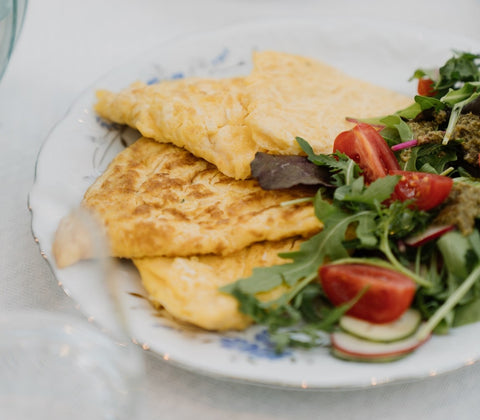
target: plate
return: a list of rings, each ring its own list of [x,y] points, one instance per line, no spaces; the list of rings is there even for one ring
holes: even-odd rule
[[[248,22],[205,33],[194,34],[165,43],[112,71],[87,88],[73,105],[63,120],[56,125],[44,143],[38,158],[34,185],[29,198],[32,211],[32,228],[42,253],[48,261],[52,261],[51,250],[53,236],[60,219],[79,204],[86,189],[102,172],[113,157],[139,135],[136,131],[99,120],[92,109],[96,89],[103,88],[118,90],[139,79],[151,84],[157,80],[193,76],[223,77],[250,73],[252,51],[271,49],[314,57],[331,64],[352,75],[410,95],[415,94],[415,85],[408,80],[416,67],[432,67],[442,63],[451,55],[452,49],[475,51],[475,41],[442,32],[435,32],[394,22],[372,22],[354,18],[331,18],[319,20],[300,19],[296,20]],[[448,336],[434,337],[412,355],[396,362],[383,364],[366,364],[341,361],[330,356],[327,346],[311,350],[292,350],[277,356],[269,346],[265,331],[257,326],[242,332],[219,334],[180,327],[166,317],[159,316],[144,298],[138,275],[131,265],[122,263],[116,280],[121,302],[133,339],[146,349],[177,365],[203,374],[266,385],[306,389],[337,389],[366,387],[433,376],[475,363],[480,359],[480,323],[453,330]],[[98,266],[87,261],[62,270],[51,267],[58,281],[86,315],[94,318],[101,324],[108,324],[110,297],[101,291],[98,279]]]

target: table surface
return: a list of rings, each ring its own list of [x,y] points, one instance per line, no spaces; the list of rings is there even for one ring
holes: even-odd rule
[[[28,194],[33,184],[36,158],[42,143],[78,95],[95,80],[133,56],[179,35],[255,19],[282,17],[365,16],[373,20],[386,18],[465,35],[480,41],[480,0],[447,0],[421,1],[406,0],[402,2],[338,0],[334,2],[318,0],[139,0],[135,1],[115,0],[68,2],[61,0],[38,0],[30,2],[23,31],[7,71],[0,85],[0,186],[4,199],[0,200],[0,308],[8,310],[41,308],[79,316],[74,303],[58,286],[47,264],[42,257],[31,233],[31,217],[28,207]],[[480,364],[451,373],[407,384],[395,384],[360,390],[336,391],[295,391],[248,385],[205,377],[173,366],[146,353],[147,379],[142,390],[142,412],[138,418],[174,418],[178,420],[191,418],[264,420],[272,419],[327,418],[352,419],[374,418],[405,419],[409,418],[462,419],[477,419],[480,406]]]

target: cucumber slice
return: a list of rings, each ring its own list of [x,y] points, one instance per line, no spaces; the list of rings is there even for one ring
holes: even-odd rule
[[[338,331],[331,334],[332,354],[337,357],[353,361],[383,362],[387,362],[399,359],[411,353],[426,341],[430,336],[425,339],[419,339],[416,334],[403,340],[387,343],[375,342],[359,338],[342,331]]]
[[[373,357],[369,355],[365,356],[357,354],[354,355],[343,351],[333,347],[332,348],[331,354],[335,357],[343,360],[355,362],[378,363],[387,363],[396,361],[407,356],[410,352],[403,353],[399,354],[385,356],[377,355]]]
[[[401,340],[412,335],[419,327],[421,320],[420,312],[414,309],[409,309],[398,319],[390,323],[382,324],[376,324],[346,315],[342,316],[339,321],[339,324],[342,329],[352,335],[368,340],[376,342],[387,342],[385,343]]]

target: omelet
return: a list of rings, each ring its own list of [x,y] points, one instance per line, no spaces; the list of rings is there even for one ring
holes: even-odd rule
[[[218,290],[223,286],[233,282],[240,278],[249,277],[254,268],[286,263],[290,261],[279,257],[277,253],[290,251],[297,249],[301,241],[295,238],[280,241],[257,243],[243,249],[235,253],[223,257],[214,255],[170,258],[165,257],[136,259],[132,260],[139,271],[143,285],[148,294],[150,300],[156,308],[163,307],[171,315],[178,320],[209,330],[216,330],[220,331],[233,329],[240,330],[244,329],[252,323],[251,318],[240,312],[238,308],[238,302],[234,297]],[[265,301],[272,299],[282,292],[283,285],[271,292],[259,294],[258,299]]]
[[[316,152],[329,153],[336,135],[352,126],[345,117],[363,118],[389,114],[412,103],[411,98],[351,77],[335,68],[307,57],[273,51],[262,51],[253,53],[253,69],[250,74],[240,77],[219,79],[197,78],[164,81],[149,86],[139,81],[117,93],[104,90],[98,91],[95,109],[100,116],[121,124],[127,124],[137,129],[145,136],[161,142],[170,142],[213,164],[224,174],[235,179],[247,179],[250,175],[250,163],[258,151],[274,154],[300,154],[301,150],[295,140],[298,135],[308,141]]]
[[[194,255],[215,254],[220,256],[229,255],[257,242],[278,240],[294,236],[310,236],[320,230],[322,225],[315,216],[312,201],[308,199],[315,193],[309,188],[272,191],[263,190],[255,179],[236,180],[221,173],[215,166],[179,147],[145,138],[141,138],[116,156],[105,171],[85,193],[81,206],[89,210],[101,220],[106,231],[112,255],[125,258],[136,258],[162,256],[167,257],[185,257]],[[91,243],[75,217],[67,217],[61,223],[56,234],[53,251],[58,267],[67,266],[83,258],[91,257]],[[284,204],[302,198],[308,200],[296,204]]]
[[[245,78],[246,90],[246,103],[247,115],[244,123],[250,128],[252,138],[258,150],[264,150],[276,154],[300,154],[301,150],[295,139],[296,135],[308,141],[316,153],[331,153],[334,139],[340,132],[351,129],[353,125],[346,117],[350,117],[359,119],[391,114],[411,104],[412,98],[350,76],[329,65],[307,57],[271,51],[254,53],[253,61],[254,65],[252,72]]]
[[[119,93],[102,90],[97,91],[98,100],[94,108],[100,116],[121,124],[126,124],[139,130],[143,136],[162,142],[168,142],[180,147],[184,147],[196,156],[204,159],[215,165],[222,173],[237,179],[247,178],[250,172],[249,164],[254,158],[256,149],[250,134],[250,130],[244,123],[246,112],[244,105],[244,78],[212,79],[189,78],[178,80],[169,80],[153,85],[137,82]]]

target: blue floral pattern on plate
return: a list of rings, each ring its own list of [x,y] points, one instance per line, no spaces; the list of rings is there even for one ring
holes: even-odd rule
[[[253,340],[250,340],[244,337],[220,337],[220,345],[227,349],[231,349],[245,353],[249,356],[258,358],[279,359],[292,356],[293,352],[291,350],[287,350],[281,353],[276,352],[273,344],[269,339],[269,335],[268,330],[264,329],[255,334]]]

